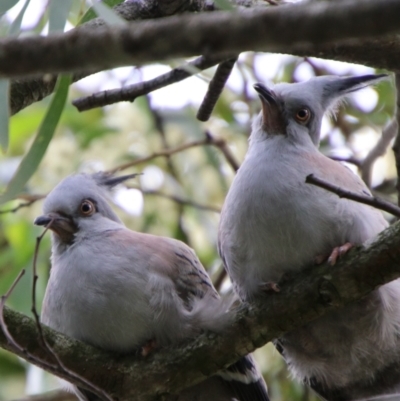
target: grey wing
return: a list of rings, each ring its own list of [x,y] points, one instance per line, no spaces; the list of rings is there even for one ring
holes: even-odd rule
[[[166,343],[176,342],[184,338],[192,337],[203,330],[219,331],[223,329],[228,322],[230,316],[227,312],[232,301],[221,300],[204,268],[201,264],[193,250],[181,242],[171,239],[165,239],[163,244],[166,250],[163,262],[152,268],[153,273],[150,285],[152,294],[150,302],[155,314],[154,328],[157,342]]]
[[[218,299],[219,295],[213,286],[210,278],[196,255],[192,249],[186,246],[181,246],[175,249],[176,263],[176,274],[174,282],[177,293],[183,301],[188,310],[192,310],[194,302],[198,299],[203,299],[205,296]]]
[[[194,252],[191,248],[184,246],[175,251],[178,262],[179,268],[176,269],[177,275],[174,281],[175,288],[186,308],[190,313],[190,317],[193,325],[199,329],[217,332],[221,331],[231,323],[232,315],[229,311],[237,299],[236,294],[230,294],[222,298],[218,294],[213,285],[209,276]]]

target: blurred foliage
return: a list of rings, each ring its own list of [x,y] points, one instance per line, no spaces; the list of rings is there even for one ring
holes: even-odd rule
[[[53,139],[42,162],[32,178],[25,187],[23,198],[9,202],[1,207],[0,224],[0,294],[4,294],[21,269],[27,269],[28,274],[21,280],[8,302],[9,306],[29,315],[31,306],[32,262],[36,236],[40,235],[41,229],[32,225],[32,220],[41,213],[41,201],[13,212],[13,208],[37,195],[44,195],[66,176],[77,171],[94,171],[111,169],[129,161],[152,154],[165,148],[173,148],[194,140],[203,139],[207,129],[213,136],[225,139],[238,161],[243,160],[251,127],[251,122],[260,105],[251,85],[259,79],[269,84],[282,81],[294,82],[316,75],[332,73],[346,74],[372,72],[366,68],[318,60],[248,53],[242,55],[208,123],[201,123],[194,118],[203,93],[195,93],[184,107],[172,108],[167,100],[159,107],[162,90],[132,103],[125,103],[80,113],[70,104],[71,100],[104,88],[104,84],[117,86],[123,74],[100,73],[95,84],[76,84],[71,87],[68,101]],[[160,157],[132,168],[126,172],[144,172],[131,186],[147,190],[157,191],[219,208],[235,174],[218,148],[209,146],[191,148],[168,158]],[[142,194],[132,188],[129,192],[121,190],[124,206],[115,208],[127,226],[135,230],[178,238],[192,246],[214,278],[222,269],[216,246],[217,239],[218,213],[198,209],[189,205],[182,205],[164,197],[144,194],[141,208]],[[372,105],[367,113],[362,99],[353,97],[339,111],[336,119],[326,119],[321,145],[322,151],[329,155],[362,159],[378,140],[381,129],[390,119],[395,105],[392,81],[387,79],[375,89],[366,89],[363,96]],[[48,98],[27,108],[11,118],[8,154],[0,155],[0,187],[4,189],[30,146],[50,103]],[[33,373],[34,368],[12,355],[0,349],[0,400],[11,399],[32,391],[43,392],[57,385],[46,373]],[[281,358],[272,345],[268,345],[255,353],[265,375],[272,401],[291,400],[316,400],[306,388],[290,379]],[[389,153],[376,162],[372,185],[382,187],[393,183],[395,172],[393,156]],[[47,235],[41,245],[38,261],[39,280],[37,288],[38,304],[41,303],[49,271],[50,239]],[[76,25],[87,9],[83,1],[74,0],[68,18],[69,23]],[[47,10],[43,7],[43,11],[28,32],[40,32],[47,22]],[[184,96],[192,91],[197,77],[180,84],[182,89],[172,96]],[[12,20],[4,17],[0,21],[0,32],[6,32]],[[385,195],[395,201],[395,194],[393,189]],[[133,68],[133,76],[138,81],[139,70]],[[207,70],[202,76],[211,77],[211,72]]]

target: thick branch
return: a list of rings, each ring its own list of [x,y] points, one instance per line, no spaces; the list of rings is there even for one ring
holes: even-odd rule
[[[118,15],[128,21],[132,21],[144,19],[157,18],[168,16],[178,12],[189,11],[202,11],[205,2],[201,0],[192,1],[188,0],[172,0],[168,1],[148,0],[145,1],[134,0],[127,1],[115,7],[114,10]],[[57,78],[57,75],[47,75],[43,77],[34,79],[19,79],[12,82],[10,94],[10,104],[11,114],[14,114],[33,103],[39,101],[53,92]],[[79,35],[85,36],[87,31],[95,31],[106,23],[100,18],[96,18],[74,29],[73,32],[78,32]],[[74,76],[74,82],[99,70],[97,70],[83,72]]]
[[[247,50],[294,53],[302,51],[312,53],[317,47],[340,41],[353,44],[355,40],[380,37],[400,32],[398,17],[400,13],[400,2],[396,0],[364,0],[356,2],[347,0],[338,3],[324,2],[303,3],[282,7],[273,7],[266,9],[245,10],[241,12],[219,12],[203,14],[175,16],[152,22],[139,22],[120,27],[103,27],[91,30],[86,29],[83,35],[77,30],[61,34],[44,37],[32,37],[3,39],[0,43],[0,77],[14,77],[46,73],[79,72],[86,70],[104,69],[178,57],[188,57],[200,54],[206,55],[215,54],[225,55],[236,54]],[[390,65],[395,70],[398,65]]]
[[[162,349],[146,358],[131,356],[115,356],[66,337],[46,328],[44,332],[46,339],[68,368],[105,389],[110,395],[121,399],[150,400],[156,395],[179,391],[184,387],[194,383],[232,363],[240,357],[271,340],[312,320],[335,308],[348,304],[363,297],[378,286],[400,277],[400,222],[382,232],[375,241],[366,247],[357,247],[341,258],[334,269],[326,264],[314,267],[298,276],[280,284],[280,292],[270,294],[253,305],[241,305],[226,330],[219,334],[204,334],[179,348],[170,348]],[[11,333],[17,342],[32,353],[46,361],[53,362],[50,356],[41,348],[37,339],[37,328],[33,320],[19,313],[5,308],[5,318]],[[6,349],[10,349],[3,334],[0,333],[0,346]],[[20,357],[26,357],[23,352]]]

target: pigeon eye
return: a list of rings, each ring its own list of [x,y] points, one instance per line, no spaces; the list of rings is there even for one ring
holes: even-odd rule
[[[81,205],[80,207],[80,211],[83,216],[88,216],[92,215],[95,211],[96,210],[95,206],[92,202],[88,200],[84,200]]]
[[[305,108],[301,108],[303,109],[298,110],[295,116],[296,121],[302,124],[304,124],[308,122],[310,118],[311,114],[309,109]]]

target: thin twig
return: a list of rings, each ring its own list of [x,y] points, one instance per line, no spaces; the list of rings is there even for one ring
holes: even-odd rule
[[[234,171],[236,173],[240,167],[240,163],[236,160],[236,158],[231,151],[226,141],[222,139],[214,139],[208,131],[207,130],[206,135],[207,137],[212,139],[213,143],[212,144],[220,149],[228,163]]]
[[[165,127],[165,120],[161,113],[153,107],[150,97],[146,95],[149,110],[150,110],[153,117],[154,124],[160,136],[162,144],[163,150],[167,150],[170,149],[167,137],[167,133]],[[177,203],[177,217],[176,221],[177,229],[180,234],[181,238],[187,245],[192,246],[190,241],[190,237],[187,232],[183,217],[184,211],[184,207],[181,203]],[[171,156],[167,156],[166,159],[167,170],[177,183],[182,184],[182,180],[180,175],[177,169]]]
[[[355,158],[351,157],[330,156],[329,156],[330,159],[340,162],[344,162],[352,164],[358,167],[360,167],[362,163],[363,162]]]
[[[208,120],[210,117],[217,101],[220,96],[225,85],[238,58],[237,56],[219,64],[217,69],[212,79],[209,84],[208,90],[198,111],[197,115],[197,119],[204,122]]]
[[[0,210],[0,214],[16,213],[18,211],[23,208],[31,206],[34,203],[39,200],[44,198],[46,196],[44,195],[31,195],[27,194],[25,195],[21,195],[18,197],[26,201],[21,203],[15,207],[10,209]]]
[[[159,157],[168,157],[172,155],[186,150],[194,147],[203,146],[208,144],[208,140],[199,140],[191,142],[182,145],[175,148],[168,149],[152,153],[151,155],[134,160],[121,165],[109,171],[109,172],[113,174],[120,171],[149,161]]]
[[[123,101],[133,102],[136,98],[177,82],[181,81],[194,75],[198,72],[209,68],[217,64],[226,57],[222,58],[217,56],[211,57],[201,56],[183,66],[174,69],[153,79],[124,87],[119,89],[108,90],[96,93],[89,96],[76,99],[72,103],[80,112],[112,104]]]
[[[213,283],[214,286],[217,290],[218,292],[221,288],[222,284],[225,279],[227,275],[226,269],[222,265],[222,269],[217,276]]]
[[[175,148],[166,149],[152,154],[148,156],[131,161],[121,165],[109,171],[109,172],[113,174],[117,172],[149,161],[159,157],[168,157],[175,154],[186,150],[191,148],[208,145],[211,145],[219,148],[224,155],[227,161],[235,172],[239,169],[239,164],[230,150],[225,140],[220,138],[215,138],[207,131],[204,139],[190,142],[182,145]]]
[[[151,195],[158,196],[163,198],[168,199],[181,205],[188,206],[202,210],[220,213],[221,209],[217,207],[209,205],[204,205],[194,201],[187,199],[182,198],[175,195],[169,194],[156,190],[145,190],[137,186],[129,186],[129,188],[137,189],[141,191],[145,195]]]
[[[19,345],[14,339],[9,331],[6,323],[4,319],[4,314],[3,314],[5,303],[22,277],[25,273],[25,269],[23,269],[18,275],[9,289],[6,293],[7,294],[2,295],[0,299],[0,326],[2,330],[10,345],[22,353],[26,353],[26,350]]]
[[[322,188],[326,190],[336,194],[341,198],[345,198],[351,200],[368,205],[373,207],[387,212],[395,216],[400,217],[400,208],[397,206],[380,198],[371,196],[361,195],[344,189],[338,186],[332,184],[324,180],[315,177],[312,173],[306,177],[305,182]]]
[[[70,377],[80,382],[80,384],[101,398],[108,401],[113,401],[111,397],[102,389],[66,367],[57,354],[48,343],[45,339],[36,306],[36,285],[38,277],[37,274],[37,259],[41,241],[44,236],[53,223],[52,219],[46,227],[40,236],[36,238],[36,243],[32,267],[33,271],[32,294],[32,305],[31,310],[34,316],[39,336],[39,340],[42,347],[53,356],[59,369]]]
[[[400,134],[399,130],[400,126],[400,73],[395,73],[396,95],[396,100],[395,105],[396,103],[395,117],[398,124],[398,130],[396,139],[393,148],[395,158],[397,174],[397,182],[396,186],[398,198],[398,204],[400,207]]]
[[[163,150],[166,150],[170,149],[165,128],[165,122],[163,117],[161,113],[152,106],[151,100],[149,96],[146,96],[148,107],[150,111],[153,118],[154,124],[160,136],[162,144]],[[171,175],[176,181],[180,183],[180,178],[178,174],[177,170],[170,156],[166,156],[168,170]]]
[[[393,119],[383,130],[380,138],[374,147],[370,151],[363,161],[362,161],[360,166],[362,179],[370,189],[371,185],[372,169],[375,162],[379,157],[384,155],[387,151],[393,138],[395,138],[398,130],[398,124],[396,119]]]
[[[52,219],[49,224],[45,228],[40,236],[36,238],[36,242],[33,260],[32,268],[33,272],[32,291],[32,301],[31,312],[33,313],[34,317],[38,330],[39,336],[39,340],[46,349],[46,342],[43,335],[39,314],[37,313],[36,302],[36,284],[38,279],[37,270],[37,259],[39,251],[40,244],[42,239],[54,221]]]
[[[15,207],[10,209],[0,210],[0,214],[16,213],[18,211],[23,208],[31,206],[35,201],[28,201],[30,202],[21,203]]]

